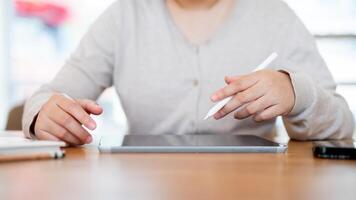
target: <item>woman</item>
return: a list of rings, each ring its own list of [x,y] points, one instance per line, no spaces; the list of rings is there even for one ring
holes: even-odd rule
[[[45,140],[62,140],[74,146],[92,142],[92,138],[82,125],[92,130],[97,127],[90,114],[100,115],[102,108],[94,102],[105,88],[114,86],[120,97],[130,125],[130,133],[159,134],[174,133],[178,134],[211,132],[215,133],[250,134],[264,136],[273,131],[276,116],[282,116],[290,138],[305,140],[310,139],[338,139],[352,136],[353,118],[347,104],[341,96],[335,93],[336,84],[318,52],[312,37],[288,6],[280,0],[177,0],[120,0],[107,9],[92,26],[81,42],[78,48],[52,82],[44,86],[28,100],[23,118],[24,130],[27,136]],[[202,120],[213,103],[231,95],[233,99],[213,117],[217,120]],[[268,69],[250,72],[272,52],[277,52],[280,57]],[[226,116],[233,112],[234,118]],[[236,110],[243,105],[243,109]]]

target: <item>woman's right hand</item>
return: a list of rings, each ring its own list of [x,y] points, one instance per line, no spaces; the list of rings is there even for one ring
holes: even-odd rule
[[[93,101],[89,100],[74,100],[69,97],[65,95],[59,94],[55,94],[43,105],[38,115],[34,125],[34,131],[37,138],[41,140],[50,140],[63,141],[71,145],[81,145],[92,142],[92,136],[81,126],[83,125],[90,130],[94,130],[96,127],[95,121],[91,118],[90,114],[100,115],[103,111],[101,107]]]

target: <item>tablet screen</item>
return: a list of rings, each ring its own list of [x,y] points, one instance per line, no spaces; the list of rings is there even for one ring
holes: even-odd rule
[[[222,134],[206,135],[202,134],[196,135],[136,135],[125,135],[123,142],[121,146],[279,146],[279,144],[267,140],[256,136],[248,135],[228,135]]]

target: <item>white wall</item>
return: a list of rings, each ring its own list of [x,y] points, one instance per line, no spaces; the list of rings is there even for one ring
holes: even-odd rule
[[[8,31],[9,22],[8,24],[10,9],[9,10],[10,0],[1,0],[0,3],[0,129],[1,131],[4,127],[6,121],[8,109],[8,93],[8,89],[9,55],[8,44],[9,40],[8,38],[9,34],[9,29]]]

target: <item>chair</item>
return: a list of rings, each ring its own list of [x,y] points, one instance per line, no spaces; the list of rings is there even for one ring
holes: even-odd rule
[[[9,113],[5,130],[22,130],[22,119],[24,107],[24,104],[20,104],[12,108]]]

